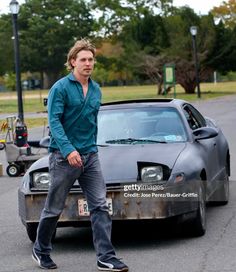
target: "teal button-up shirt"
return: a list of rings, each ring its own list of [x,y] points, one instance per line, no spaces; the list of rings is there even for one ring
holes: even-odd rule
[[[49,93],[48,100],[48,118],[51,135],[49,149],[49,151],[60,150],[65,159],[72,151],[76,150],[81,154],[85,154],[91,152],[97,152],[96,140],[97,136],[97,116],[101,101],[101,91],[97,83],[90,79],[89,82],[88,91],[86,97],[84,97],[82,86],[74,77],[73,72],[56,82],[52,87]]]

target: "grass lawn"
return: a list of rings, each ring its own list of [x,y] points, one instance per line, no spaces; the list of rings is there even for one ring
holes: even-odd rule
[[[174,97],[174,89],[166,96],[161,95],[157,96],[157,87],[154,85],[148,85],[146,86],[140,86],[118,87],[106,87],[102,88],[103,92],[103,102],[113,101],[117,100],[126,99],[134,99],[151,98],[155,98]],[[222,83],[216,83],[218,84],[210,83],[203,83],[200,85],[201,89],[201,100],[208,99],[226,95],[236,94],[236,82],[226,82]],[[176,98],[183,99],[189,101],[193,101],[198,99],[196,94],[186,94],[181,86],[177,84],[176,89]]]
[[[140,99],[147,98],[155,98],[174,97],[174,91],[165,96],[157,96],[157,87],[154,85],[146,85],[144,86],[137,86],[105,87],[102,88],[103,98],[103,102],[122,100]],[[236,82],[222,82],[217,84],[211,83],[201,83],[201,100],[209,99],[214,98],[225,95],[236,94]],[[23,96],[24,112],[41,112],[46,110],[43,104],[43,98],[48,96],[48,90],[43,90],[41,91],[37,90],[35,91],[24,91]],[[17,99],[16,92],[5,92],[0,94],[0,114],[2,113],[17,114]],[[194,101],[198,99],[196,94],[185,94],[183,88],[177,84],[176,89],[176,98],[184,99],[188,101]],[[45,124],[46,118],[33,118],[29,119],[25,119],[28,127],[40,126]],[[1,126],[1,120],[0,123]]]

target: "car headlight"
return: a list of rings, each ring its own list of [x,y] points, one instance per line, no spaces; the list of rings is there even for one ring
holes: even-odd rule
[[[152,166],[148,167],[143,167],[141,170],[141,178],[143,182],[154,182],[159,181],[163,179],[163,168],[160,166]]]
[[[48,189],[51,181],[50,174],[46,172],[35,172],[37,173],[33,173],[33,187],[36,189]]]

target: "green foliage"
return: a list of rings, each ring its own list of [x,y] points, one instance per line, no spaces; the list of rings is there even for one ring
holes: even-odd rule
[[[101,15],[99,18],[99,23],[103,28],[103,33],[107,36],[119,35],[125,25],[129,22],[135,22],[141,19],[148,14],[155,14],[154,10],[161,12],[162,10],[167,12],[168,8],[172,2],[172,0],[125,0],[127,1],[119,0],[112,0],[114,1],[106,0],[91,0],[93,9],[98,10]]]
[[[13,47],[13,43],[12,36],[13,34],[11,18],[9,15],[2,15],[0,18],[0,67],[0,75],[4,75],[7,72],[13,71],[14,69],[14,60]]]
[[[228,71],[236,71],[236,26],[233,30],[225,27],[222,21],[219,24],[215,26],[216,32],[216,39],[214,44],[213,45],[213,49],[210,55],[209,56],[207,63],[209,65],[214,69],[219,71],[225,73]]]
[[[221,20],[227,28],[231,28],[232,29],[236,27],[235,15],[236,13],[236,4],[235,0],[228,0],[226,1],[222,1],[222,4],[218,7],[214,7],[211,12],[214,16],[216,20]]]
[[[22,64],[22,70],[39,71],[43,71],[49,74],[59,75],[63,68],[68,50],[73,44],[75,40],[84,37],[89,37],[93,29],[93,22],[94,22],[89,9],[85,1],[69,0],[29,0],[24,4],[22,5],[19,19],[21,38]]]
[[[7,90],[11,91],[15,91],[16,89],[16,75],[13,73],[8,73],[6,74],[5,74],[3,78],[4,78],[4,84]]]
[[[107,83],[109,78],[109,73],[108,69],[103,68],[102,65],[97,64],[95,67],[93,74],[93,79],[98,82],[101,86],[104,86],[106,81]]]
[[[169,45],[169,41],[167,33],[161,17],[157,15],[147,14],[144,17],[134,22],[127,23],[119,37],[119,40],[123,41],[123,45],[126,50],[130,55],[130,52],[139,50],[143,51],[148,54],[159,54],[161,50]]]
[[[22,72],[28,71],[46,75],[51,84],[59,77],[66,73],[64,66],[68,49],[73,45],[74,41],[82,37],[90,37],[99,47],[96,66],[93,76],[101,85],[112,84],[126,84],[132,82],[144,82],[148,79],[158,84],[162,84],[162,69],[164,63],[175,63],[177,81],[188,91],[194,92],[195,77],[193,55],[192,37],[189,30],[191,25],[197,25],[198,33],[196,37],[201,80],[205,80],[214,69],[223,73],[236,70],[236,28],[228,27],[226,20],[228,16],[233,16],[230,7],[234,8],[234,0],[229,0],[223,3],[224,8],[214,9],[213,15],[223,20],[217,25],[212,14],[202,16],[195,14],[191,8],[187,7],[176,8],[172,4],[173,0],[40,0],[27,0],[21,6],[18,18],[19,28],[21,68]],[[14,71],[14,62],[11,15],[0,15],[0,76]],[[8,88],[13,89],[11,83]]]
[[[192,9],[187,7],[183,7],[175,11],[173,15],[164,18],[165,27],[169,37],[170,42],[170,46],[165,50],[165,54],[169,56],[181,58],[187,60],[192,60],[192,44],[190,30],[190,26],[193,25],[200,26],[200,18],[196,15]]]
[[[218,74],[217,76],[217,80],[221,82],[229,82],[236,81],[236,72],[233,72],[231,71],[226,74]]]

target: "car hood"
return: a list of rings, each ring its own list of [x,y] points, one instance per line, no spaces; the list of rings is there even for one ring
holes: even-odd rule
[[[167,166],[172,169],[178,156],[182,152],[186,145],[185,143],[173,143],[169,144],[156,144],[134,145],[111,146],[99,148],[99,155],[104,177],[106,182],[113,183],[121,181],[126,181],[137,180],[138,172],[137,162],[146,162],[163,164]]]
[[[107,183],[114,183],[122,181],[133,181],[137,179],[138,173],[137,162],[144,162],[157,163],[165,165],[172,169],[178,157],[185,147],[187,143],[168,143],[166,144],[156,144],[134,145],[112,145],[104,147],[99,147],[99,156],[103,174],[104,178]],[[42,168],[48,168],[48,157],[50,156],[45,156],[37,161],[29,168],[28,172],[36,170]]]
[[[49,154],[39,159],[31,165],[29,169],[28,169],[26,174],[27,174],[33,171],[45,168],[45,169],[49,167]]]

